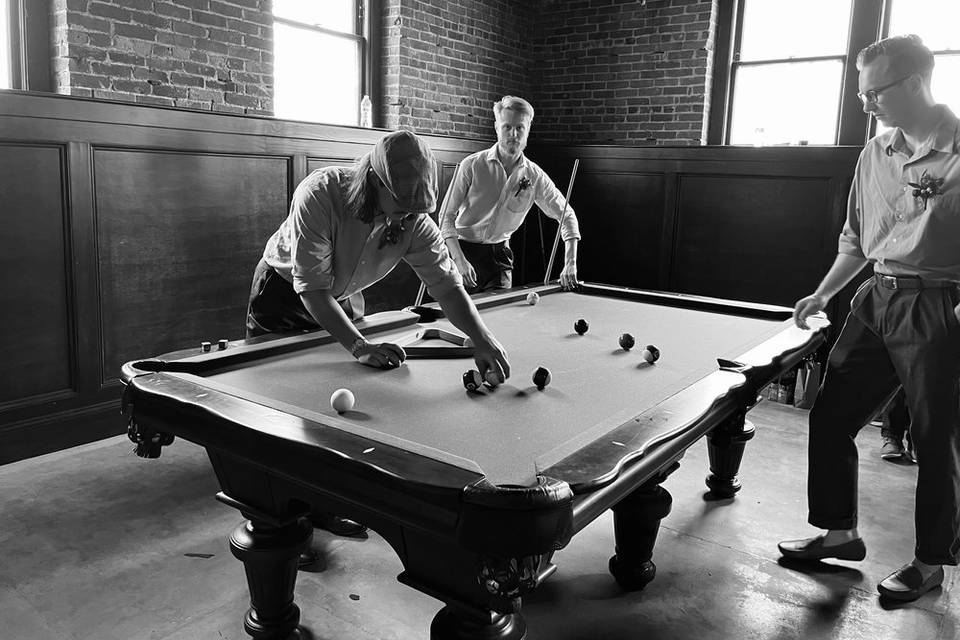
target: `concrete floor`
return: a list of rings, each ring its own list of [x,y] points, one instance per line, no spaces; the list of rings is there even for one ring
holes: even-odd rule
[[[674,497],[674,511],[663,521],[655,555],[659,575],[642,593],[621,593],[606,570],[614,546],[610,513],[590,525],[555,557],[560,570],[523,603],[531,640],[724,639],[951,640],[960,637],[958,573],[948,569],[945,586],[908,605],[884,608],[874,587],[887,573],[912,557],[915,466],[894,464],[878,459],[879,432],[869,426],[861,435],[861,532],[869,548],[865,562],[821,564],[813,569],[779,563],[775,542],[813,532],[805,522],[806,412],[766,402],[750,413],[759,430],[748,446],[741,476],[745,488],[735,500],[705,501],[706,445],[695,445],[665,485]],[[179,440],[157,460],[138,459],[125,439],[120,437],[0,468],[0,638],[12,640],[243,640],[242,617],[249,601],[241,564],[230,555],[227,539],[240,514],[212,499],[218,487],[203,449]],[[317,531],[314,544],[325,552],[324,567],[299,574],[296,596],[306,625],[317,640],[426,640],[430,621],[441,604],[395,581],[402,566],[384,541],[374,534],[367,540],[339,539]]]

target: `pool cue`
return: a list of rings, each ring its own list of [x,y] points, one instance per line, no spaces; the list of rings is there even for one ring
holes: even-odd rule
[[[419,290],[414,303],[414,307],[419,307],[422,303],[423,298],[425,293],[425,284],[421,281],[419,286]]]
[[[572,171],[565,199],[564,207],[558,222],[558,228],[552,248],[543,283],[545,285],[549,284],[551,274],[559,241],[561,236],[562,224],[565,214],[567,210],[579,163],[579,157],[574,162]]]

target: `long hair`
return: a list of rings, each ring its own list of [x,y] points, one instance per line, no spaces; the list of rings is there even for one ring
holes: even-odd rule
[[[347,210],[356,218],[366,223],[370,223],[375,217],[378,207],[377,194],[374,180],[376,179],[371,168],[371,154],[367,153],[356,161],[347,174],[346,197]]]

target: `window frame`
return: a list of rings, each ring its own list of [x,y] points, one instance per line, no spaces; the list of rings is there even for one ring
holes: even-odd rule
[[[273,15],[273,22],[353,42],[358,46],[360,63],[359,78],[360,96],[369,95],[376,105],[379,101],[382,93],[380,79],[381,50],[380,39],[380,21],[382,13],[382,0],[353,0],[353,32],[349,33]],[[378,110],[374,109],[372,115],[372,125],[376,127],[380,126]],[[357,126],[355,125],[333,125],[337,126]]]
[[[841,60],[843,68],[834,145],[863,145],[872,134],[873,122],[862,110],[862,104],[856,94],[858,90],[858,72],[854,63],[859,50],[881,38],[888,28],[891,0],[852,0],[846,51],[839,55],[742,62],[738,58],[742,40],[744,9],[747,0],[720,0],[712,79],[710,110],[708,118],[707,145],[729,145],[735,91],[736,69],[741,66],[793,62],[806,62],[818,60]]]
[[[53,90],[52,78],[50,68],[50,24],[47,4],[41,0],[7,0],[6,6],[9,30],[9,48],[11,76],[11,89],[49,92]]]

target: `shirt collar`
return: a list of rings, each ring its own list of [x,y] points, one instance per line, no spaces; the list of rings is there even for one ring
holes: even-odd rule
[[[937,125],[930,137],[920,147],[950,154],[960,153],[960,121],[946,105],[936,105],[941,114]],[[889,157],[894,151],[905,152],[906,144],[902,131],[899,127],[894,129],[887,141],[884,150]]]
[[[485,158],[487,162],[494,162],[500,164],[497,149],[498,144],[496,143],[485,152]],[[525,154],[521,153],[520,158],[517,164],[517,168],[525,168],[527,161]]]

